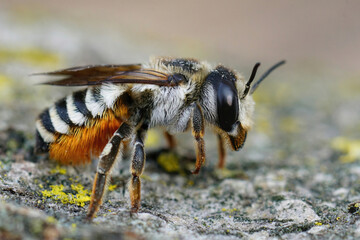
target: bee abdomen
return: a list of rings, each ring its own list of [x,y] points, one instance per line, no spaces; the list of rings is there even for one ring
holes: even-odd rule
[[[42,112],[36,122],[36,129],[37,133],[35,150],[39,153],[42,152],[49,152],[50,158],[64,164],[79,164],[89,162],[92,155],[97,156],[106,144],[108,140],[120,125],[122,120],[128,117],[128,95],[122,95],[124,92],[123,88],[118,87],[114,85],[110,86],[106,85],[99,87],[88,88],[84,90],[78,91],[58,101],[51,107]]]
[[[99,97],[95,99],[93,89],[89,88],[84,90],[78,91],[58,101],[51,107],[42,112],[36,122],[37,135],[36,146],[37,152],[43,152],[48,150],[48,145],[56,140],[59,135],[69,134],[71,129],[72,128],[85,126],[89,119],[103,113],[106,108],[104,104]],[[89,107],[96,108],[91,111],[90,112]]]
[[[36,122],[36,144],[35,149],[36,153],[47,152],[49,148],[49,143],[53,142],[55,139],[55,129],[50,116],[49,109],[46,109],[45,111],[41,113],[37,121]]]

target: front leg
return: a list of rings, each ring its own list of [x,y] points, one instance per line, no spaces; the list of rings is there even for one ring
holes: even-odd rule
[[[101,153],[97,169],[97,172],[94,180],[92,193],[91,200],[87,216],[87,218],[91,220],[94,216],[98,210],[102,202],[102,200],[107,188],[107,184],[109,181],[109,177],[112,168],[121,151],[120,151],[123,140],[128,138],[131,136],[133,129],[129,124],[123,123],[119,128],[113,135],[107,144],[104,148],[102,153]]]
[[[169,150],[174,151],[176,146],[176,141],[173,135],[171,135],[168,131],[164,131],[164,134],[168,147]]]
[[[223,169],[225,165],[226,151],[224,144],[224,140],[222,136],[219,134],[217,134],[218,140],[218,149],[219,157],[218,164],[218,168]]]
[[[198,174],[201,168],[205,161],[205,145],[203,137],[204,135],[204,119],[202,111],[199,105],[197,104],[196,104],[193,112],[192,125],[192,133],[195,138],[197,147],[196,150],[196,163],[195,170],[191,173],[195,174]]]
[[[137,213],[140,207],[141,193],[141,182],[140,177],[143,172],[145,164],[145,160],[144,141],[148,128],[148,123],[143,123],[136,133],[136,137],[135,139],[133,155],[131,164],[130,169],[132,176],[129,186],[129,190],[131,203],[131,213]]]

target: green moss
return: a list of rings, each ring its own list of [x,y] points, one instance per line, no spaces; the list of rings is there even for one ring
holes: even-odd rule
[[[271,199],[271,200],[276,202],[283,201],[285,199],[284,196],[278,195],[274,195],[276,196],[272,196]]]

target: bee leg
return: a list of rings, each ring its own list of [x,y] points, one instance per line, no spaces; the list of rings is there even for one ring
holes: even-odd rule
[[[219,155],[218,168],[224,168],[225,164],[226,150],[224,145],[224,141],[223,137],[219,134],[217,135],[218,137],[218,149]]]
[[[144,122],[139,129],[136,134],[132,159],[132,163],[131,164],[130,169],[132,176],[129,186],[129,190],[131,203],[131,213],[137,213],[140,207],[141,193],[141,182],[140,177],[143,172],[145,164],[145,157],[144,144],[143,144],[146,133],[148,129],[148,124]]]
[[[173,135],[171,135],[168,131],[164,131],[164,135],[168,146],[169,150],[174,150],[176,146],[176,141]]]
[[[196,104],[193,112],[192,125],[192,133],[195,138],[197,146],[196,153],[197,151],[195,170],[191,173],[196,174],[198,174],[202,165],[204,164],[205,160],[205,146],[203,137],[204,135],[204,119],[202,111],[199,105],[197,104]]]
[[[107,144],[104,148],[102,153],[101,153],[97,169],[97,172],[94,180],[92,193],[91,200],[87,216],[87,219],[91,220],[94,216],[98,210],[102,202],[102,199],[106,191],[107,187],[106,187],[109,180],[109,176],[112,168],[121,151],[120,150],[123,140],[129,138],[131,135],[133,130],[131,126],[125,123],[123,123],[119,128],[113,135]]]

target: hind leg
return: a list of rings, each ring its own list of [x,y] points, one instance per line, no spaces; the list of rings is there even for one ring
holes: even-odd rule
[[[111,170],[114,165],[115,161],[120,157],[120,151],[123,141],[131,136],[133,130],[131,126],[125,123],[123,123],[119,128],[113,135],[105,147],[102,153],[101,153],[97,169],[97,172],[94,180],[92,193],[90,205],[88,211],[87,218],[91,220],[95,215],[99,208],[102,203],[102,200],[107,188],[107,183],[109,182],[109,178]]]
[[[141,183],[140,176],[142,175],[145,165],[145,161],[144,140],[146,133],[148,129],[148,124],[143,123],[137,132],[135,140],[133,153],[131,167],[130,165],[130,170],[132,175],[129,186],[129,190],[131,203],[131,213],[137,213],[140,207],[141,193]]]

